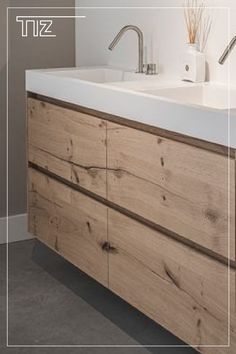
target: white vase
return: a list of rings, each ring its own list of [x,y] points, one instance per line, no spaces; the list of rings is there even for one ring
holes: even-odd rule
[[[182,80],[199,83],[200,82],[204,82],[206,78],[206,63],[205,54],[197,49],[197,45],[195,44],[188,44],[186,50],[186,52],[183,59],[181,71],[181,76]]]

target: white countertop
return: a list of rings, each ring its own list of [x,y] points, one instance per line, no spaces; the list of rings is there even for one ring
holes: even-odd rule
[[[73,75],[73,71],[78,70],[78,68],[64,69],[30,70],[26,70],[26,90],[35,93],[82,106],[128,119],[200,139],[210,142],[230,147],[236,149],[236,109],[228,110],[213,109],[211,108],[174,102],[168,99],[157,97],[141,91],[141,90],[170,87],[191,87],[192,84],[175,80],[171,80],[160,75],[147,79],[143,80],[141,75],[140,80],[115,83],[99,83],[82,80]]]

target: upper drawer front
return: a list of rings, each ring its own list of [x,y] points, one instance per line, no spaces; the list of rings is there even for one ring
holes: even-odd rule
[[[107,123],[108,148],[107,155],[107,165],[108,199],[133,212],[219,254],[228,257],[228,158],[223,156],[181,143],[113,123]],[[229,220],[231,225],[231,258],[235,260],[235,227],[234,223],[235,215],[235,161],[230,159],[230,216]]]
[[[29,161],[47,169],[52,172],[97,194],[106,197],[106,122],[102,120],[82,113],[67,109],[35,99],[28,98],[28,149]]]
[[[103,244],[107,241],[107,208],[103,205],[88,197],[60,183],[33,169],[28,169],[28,203],[29,231],[72,263],[104,285],[108,285],[108,273],[107,254],[102,248]]]
[[[193,345],[227,345],[228,339],[228,267],[192,249],[113,210],[108,209],[108,238],[113,250],[109,254],[109,285],[110,289],[186,342]],[[235,314],[235,271],[231,270],[231,319]],[[232,349],[229,353],[234,353],[236,348],[236,333],[235,322],[231,321],[231,341]],[[222,348],[204,348],[204,353],[222,354]]]

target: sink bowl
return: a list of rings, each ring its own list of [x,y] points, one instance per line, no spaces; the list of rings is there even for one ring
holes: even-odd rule
[[[108,83],[130,81],[139,81],[151,79],[147,75],[119,69],[108,68],[104,68],[84,68],[69,70],[58,71],[54,71],[48,72],[53,75],[66,77],[97,83]]]
[[[225,85],[204,84],[202,85],[197,85],[186,87],[166,88],[162,89],[146,90],[142,90],[142,92],[172,101],[179,103],[186,104],[194,105],[216,109],[223,110],[229,109],[236,108],[236,89],[230,89]]]

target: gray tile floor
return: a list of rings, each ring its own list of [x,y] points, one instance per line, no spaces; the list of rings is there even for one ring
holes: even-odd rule
[[[53,345],[96,344],[100,345],[105,344],[141,345],[146,344],[166,344],[170,345],[183,344],[179,340],[129,305],[50,250],[39,242],[34,240],[13,243],[9,245],[9,344],[14,345]],[[0,293],[1,301],[0,305],[1,343],[0,354],[19,354],[62,354],[85,354],[89,353],[100,354],[151,354],[197,354],[192,348],[82,348],[5,348],[5,275],[6,247],[2,244],[0,251],[1,270],[0,274],[1,288]]]

